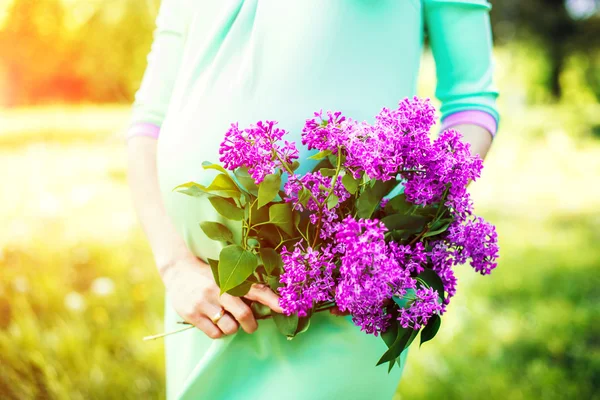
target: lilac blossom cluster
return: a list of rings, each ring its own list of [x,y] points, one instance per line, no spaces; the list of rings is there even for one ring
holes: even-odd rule
[[[348,216],[341,223],[335,237],[336,249],[339,255],[339,279],[336,286],[335,299],[338,308],[342,311],[350,311],[354,322],[363,330],[375,335],[387,329],[391,315],[386,312],[385,304],[394,296],[403,297],[409,289],[416,288],[416,280],[410,277],[410,270],[402,267],[396,254],[401,251],[396,243],[386,241],[384,235],[387,230],[384,224],[377,220],[355,220],[352,216]]]
[[[342,183],[342,177],[338,176],[332,192],[338,199],[337,205],[330,207],[327,206],[326,201],[329,195],[332,185],[333,177],[328,176],[324,176],[319,172],[315,172],[302,175],[292,175],[288,180],[284,186],[285,198],[285,202],[292,202],[294,210],[303,211],[304,209],[299,197],[302,190],[307,190],[305,196],[307,196],[306,209],[311,212],[309,219],[312,224],[316,224],[320,221],[320,238],[326,239],[332,236],[335,232],[335,223],[340,219],[337,210],[338,206],[350,197],[350,193],[345,188]]]
[[[335,282],[332,275],[335,268],[334,255],[327,246],[317,251],[310,247],[305,247],[305,243],[298,241],[291,252],[284,247],[281,254],[285,270],[279,280],[285,285],[280,290],[280,303],[286,315],[297,314],[301,317],[306,316],[316,302],[325,302],[333,300]]]
[[[239,167],[247,167],[250,174],[257,184],[261,183],[266,175],[274,173],[277,168],[282,167],[282,162],[289,164],[298,158],[298,151],[293,142],[283,141],[283,145],[279,144],[286,132],[285,130],[274,127],[276,121],[260,121],[256,124],[246,129],[240,130],[237,123],[232,124],[227,132],[219,150],[220,160],[228,170],[234,170]]]
[[[410,298],[410,307],[400,309],[400,315],[398,319],[402,327],[405,328],[419,329],[427,324],[430,318],[435,314],[440,314],[444,312],[444,307],[438,299],[438,292],[431,288],[420,288],[415,291],[414,298]]]
[[[385,181],[396,178],[399,172],[419,168],[424,157],[428,155],[428,150],[431,146],[428,134],[431,127],[434,123],[435,110],[428,100],[423,100],[416,98],[402,100],[396,110],[385,108],[377,115],[375,124],[360,123],[344,117],[339,112],[327,114],[329,119],[324,120],[321,112],[315,114],[315,118],[307,120],[303,130],[302,141],[309,149],[330,150],[335,154],[340,147],[344,147],[346,160],[343,166],[357,178],[363,171],[369,178]]]
[[[400,307],[397,316],[398,323],[405,328],[421,329],[433,315],[444,313],[451,297],[455,295],[457,281],[452,267],[470,261],[472,267],[481,274],[488,274],[495,268],[498,255],[497,235],[494,226],[473,215],[473,203],[466,189],[468,182],[481,176],[482,160],[470,153],[469,144],[462,142],[459,131],[448,130],[432,141],[428,134],[434,123],[435,110],[429,101],[416,98],[401,100],[397,109],[383,108],[372,125],[347,118],[339,112],[316,112],[313,118],[306,121],[302,134],[302,143],[312,150],[327,151],[343,160],[334,178],[317,171],[301,175],[291,174],[284,187],[284,201],[292,204],[294,210],[307,213],[315,236],[309,243],[306,235],[290,249],[282,247],[283,272],[280,278],[280,303],[286,315],[308,316],[321,303],[334,303],[342,311],[348,311],[357,325],[365,332],[377,335],[386,330],[393,319],[388,307],[395,297],[408,299],[404,307]],[[358,219],[341,211],[340,205],[351,197],[343,182],[342,174],[350,174],[356,179],[385,181],[396,179],[402,180],[406,201],[416,206],[432,206],[443,211],[439,217],[451,221],[446,231],[428,238],[418,235],[408,244],[397,243],[388,237],[386,225],[376,219]],[[244,130],[233,124],[220,148],[221,160],[229,170],[245,166],[258,184],[269,174],[298,158],[298,152],[293,143],[282,141],[285,131],[274,128],[275,122],[266,120]],[[417,276],[427,269],[433,270],[441,280],[444,293],[440,293]],[[389,200],[385,198],[379,205],[382,210]],[[338,200],[328,204],[332,196]]]

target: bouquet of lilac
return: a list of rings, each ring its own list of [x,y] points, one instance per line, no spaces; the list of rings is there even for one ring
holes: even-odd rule
[[[395,110],[383,108],[372,125],[347,118],[339,112],[317,113],[305,123],[302,133],[302,144],[318,152],[310,158],[319,161],[313,171],[300,175],[295,173],[299,166],[297,147],[285,139],[286,131],[276,127],[276,121],[262,121],[243,130],[233,123],[220,147],[220,165],[204,162],[204,168],[218,170],[218,175],[208,187],[190,181],[174,189],[193,196],[208,196],[215,209],[225,218],[242,222],[241,240],[234,240],[231,230],[218,222],[204,221],[199,225],[209,238],[226,243],[217,260],[208,260],[222,292],[242,297],[254,282],[266,283],[279,294],[284,314],[276,314],[257,303],[251,304],[257,318],[272,317],[280,331],[290,338],[308,329],[311,315],[335,306],[351,315],[353,322],[368,334],[380,335],[389,348],[376,365],[388,362],[390,371],[402,353],[421,331],[420,343],[431,340],[439,330],[442,315],[456,292],[456,279],[452,267],[468,262],[481,275],[489,274],[497,265],[498,247],[495,227],[472,213],[473,205],[467,189],[468,182],[478,178],[483,166],[481,158],[472,155],[456,130],[448,130],[432,141],[428,134],[434,122],[435,110],[429,101],[416,98],[402,100]],[[282,191],[282,174],[289,174]]]

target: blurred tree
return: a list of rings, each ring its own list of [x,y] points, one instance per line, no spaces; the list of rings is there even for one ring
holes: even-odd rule
[[[15,0],[0,35],[0,48],[5,49],[0,56],[0,61],[3,65],[6,76],[6,101],[10,103],[29,103],[42,101],[47,93],[63,79],[69,77],[59,73],[63,69],[61,64],[65,57],[68,47],[62,26],[64,15],[62,7],[59,0]]]
[[[80,49],[81,57],[77,57],[76,66],[77,72],[85,77],[87,81],[94,83],[92,97],[96,101],[109,101],[130,102],[136,90],[146,65],[146,54],[150,46],[154,24],[153,17],[144,4],[138,0],[127,0],[119,2],[119,7],[111,6],[103,6],[97,9],[88,21],[77,33],[75,47]]]
[[[589,57],[590,62],[586,74],[588,82],[594,89],[596,95],[600,100],[600,67],[597,61],[597,56],[600,51],[600,0],[499,0],[493,3],[493,10],[491,14],[495,33],[500,42],[515,38],[521,40],[533,39],[545,49],[550,66],[547,81],[547,85],[552,95],[556,98],[560,98],[562,91],[560,77],[568,58],[575,54],[581,53]]]
[[[0,96],[0,105],[14,106],[24,104],[33,104],[58,101],[127,102],[132,100],[146,64],[145,56],[151,43],[156,7],[144,0],[126,0],[92,3],[86,3],[86,7],[93,7],[93,11],[86,21],[71,29],[67,28],[66,18],[76,9],[65,7],[63,0],[13,0],[4,24],[0,29],[0,65],[4,78],[0,77],[0,87],[4,88]]]

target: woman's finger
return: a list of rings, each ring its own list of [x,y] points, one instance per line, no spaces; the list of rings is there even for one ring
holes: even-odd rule
[[[226,313],[225,315],[218,320],[217,325],[220,329],[225,335],[231,335],[237,332],[238,328],[238,324],[237,323],[230,314]]]
[[[223,333],[207,316],[199,315],[189,319],[190,324],[191,323],[203,332],[209,337],[213,339],[217,339],[223,337]]]
[[[226,310],[233,315],[233,316],[239,323],[244,331],[248,333],[253,333],[258,327],[258,326],[251,309],[241,298],[232,296],[226,293],[221,296],[221,303]]]
[[[262,284],[253,284],[250,290],[244,297],[251,300],[259,302],[267,306],[272,310],[278,313],[283,313],[283,310],[279,304],[279,296],[272,291],[269,286]]]

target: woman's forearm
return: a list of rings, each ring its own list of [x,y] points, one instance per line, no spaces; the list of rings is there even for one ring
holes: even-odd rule
[[[132,137],[127,140],[128,171],[128,182],[131,189],[134,206],[140,222],[150,244],[159,273],[164,280],[170,266],[180,259],[193,256],[182,237],[176,230],[164,207],[158,183],[156,164],[156,150],[157,142],[155,138],[140,135]]]
[[[492,140],[492,134],[486,129],[478,125],[472,124],[460,124],[451,127],[451,128],[460,132],[463,136],[463,140],[471,145],[471,152],[474,154],[478,154],[484,160],[491,146]]]

